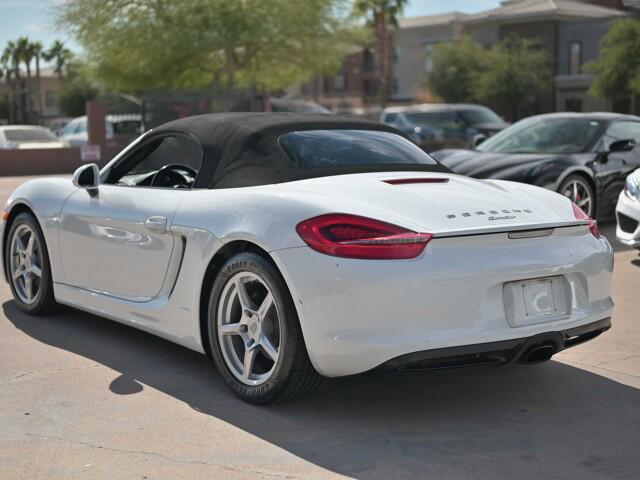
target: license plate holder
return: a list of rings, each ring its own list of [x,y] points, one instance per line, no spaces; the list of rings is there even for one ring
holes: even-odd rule
[[[503,293],[507,320],[512,327],[518,327],[556,321],[568,317],[570,312],[570,287],[564,276],[554,276],[504,283]]]

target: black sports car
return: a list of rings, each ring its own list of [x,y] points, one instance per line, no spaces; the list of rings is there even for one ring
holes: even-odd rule
[[[609,113],[556,113],[530,117],[516,123],[477,146],[475,150],[439,150],[431,155],[455,172],[477,178],[491,178],[511,180],[549,188],[567,196],[592,217],[606,218],[613,215],[618,195],[624,186],[625,178],[629,173],[640,166],[640,117]]]

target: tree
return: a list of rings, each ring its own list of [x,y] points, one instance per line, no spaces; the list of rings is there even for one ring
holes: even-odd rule
[[[44,50],[43,44],[37,41],[31,44],[32,53],[35,59],[36,73],[36,82],[38,94],[37,97],[37,104],[38,112],[40,123],[42,122],[44,111],[42,100],[41,79],[40,62],[43,56]]]
[[[67,67],[67,76],[60,90],[58,98],[58,105],[63,115],[70,117],[75,117],[84,115],[86,102],[94,99],[98,96],[99,90],[91,80],[86,71],[87,67],[77,62],[70,62]]]
[[[536,41],[512,35],[495,45],[488,51],[487,62],[481,72],[476,78],[474,91],[477,98],[483,101],[499,101],[511,106],[513,121],[518,118],[518,105],[526,105],[536,99],[540,92],[549,86],[551,79],[551,71],[546,53],[540,49]]]
[[[402,14],[404,6],[408,3],[408,0],[355,0],[354,9],[357,15],[366,17],[373,28],[375,42],[376,62],[378,81],[378,88],[377,93],[379,105],[384,108],[388,101],[392,77],[391,60],[391,38],[388,26],[398,27],[398,16]]]
[[[20,62],[24,63],[26,70],[26,86],[25,90],[26,96],[26,100],[25,105],[26,109],[25,116],[25,120],[28,124],[31,119],[30,117],[32,112],[31,71],[31,64],[34,54],[31,42],[29,41],[28,37],[19,37],[16,43],[16,46]]]
[[[489,49],[484,48],[467,37],[455,43],[439,45],[433,51],[433,69],[428,79],[428,85],[435,94],[448,102],[500,102],[511,106],[512,121],[518,119],[518,106],[530,103],[551,83],[551,71],[546,53],[540,49],[536,41],[513,35],[504,39]]]
[[[599,56],[595,61],[589,63],[584,67],[587,71],[596,74],[591,87],[591,93],[598,97],[611,99],[615,102],[629,102],[636,95],[640,94],[640,19],[624,19],[614,23],[608,32],[603,38]]]
[[[488,66],[488,58],[487,51],[469,37],[463,37],[459,42],[435,45],[432,55],[432,69],[427,80],[427,84],[430,90],[437,96],[448,102],[454,103],[459,102],[468,102],[476,100],[476,88],[477,78]]]
[[[63,76],[66,69],[73,57],[72,52],[64,46],[64,43],[56,39],[50,49],[43,53],[43,59],[49,62],[53,61],[54,65],[54,71],[60,80]]]
[[[0,94],[0,118],[7,118],[9,115],[9,102],[8,95],[6,94]],[[4,73],[0,71],[0,79],[2,78],[3,74]]]
[[[9,88],[7,92],[2,99],[3,103],[3,111],[0,115],[2,117],[6,116],[11,124],[12,120],[12,109],[10,93],[12,81],[12,72],[8,60],[9,59],[5,57],[4,52],[0,56],[0,79],[5,79],[5,82]]]
[[[7,118],[10,116],[9,97],[8,93],[0,93],[0,118]],[[7,75],[7,71],[6,66],[4,62],[0,62],[0,81]]]
[[[198,88],[215,86],[224,82],[229,89],[260,83],[268,88],[277,89],[308,78],[316,73],[336,71],[345,53],[353,44],[354,28],[345,12],[347,0],[246,0],[240,1],[218,0],[183,0],[179,1],[141,0],[134,2],[123,0],[68,0],[60,5],[59,25],[71,31],[83,46],[97,77],[113,90],[134,92],[143,90],[173,88]]]
[[[8,85],[10,85],[9,106],[10,113],[9,118],[10,123],[13,123],[22,118],[20,114],[20,107],[19,94],[18,90],[20,81],[20,56],[19,51],[15,42],[9,40],[0,58],[0,62],[2,62]]]

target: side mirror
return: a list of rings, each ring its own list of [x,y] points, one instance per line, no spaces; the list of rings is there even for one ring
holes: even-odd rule
[[[473,136],[471,144],[474,149],[482,143],[488,138],[485,134],[477,134]]]
[[[77,187],[89,190],[98,188],[100,180],[100,175],[98,166],[93,163],[84,165],[75,170],[72,179],[73,184]]]
[[[612,142],[609,146],[608,152],[624,152],[632,150],[636,147],[636,142],[632,139],[622,139],[624,140],[619,140]]]

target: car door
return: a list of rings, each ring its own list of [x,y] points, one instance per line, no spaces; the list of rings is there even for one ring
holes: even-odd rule
[[[612,142],[619,140],[636,140],[637,146],[630,151],[611,152],[602,154],[600,160],[596,166],[601,192],[601,211],[611,213],[615,207],[619,193],[624,187],[624,183],[627,175],[640,166],[640,122],[626,119],[612,122],[603,136],[603,144],[601,149],[607,152]]]
[[[179,188],[157,188],[147,185],[132,186],[135,180],[149,183],[149,174],[164,166],[177,163],[190,165],[202,162],[202,151],[198,145],[183,149],[165,148],[168,142],[175,140],[176,136],[169,135],[152,140],[159,143],[148,154],[146,143],[128,153],[113,169],[114,175],[95,191],[79,189],[70,196],[63,209],[60,221],[60,251],[64,282],[68,285],[98,292],[111,296],[136,301],[148,301],[156,297],[161,291],[174,249],[175,239],[170,229],[175,211],[184,195],[188,194],[190,190]]]

